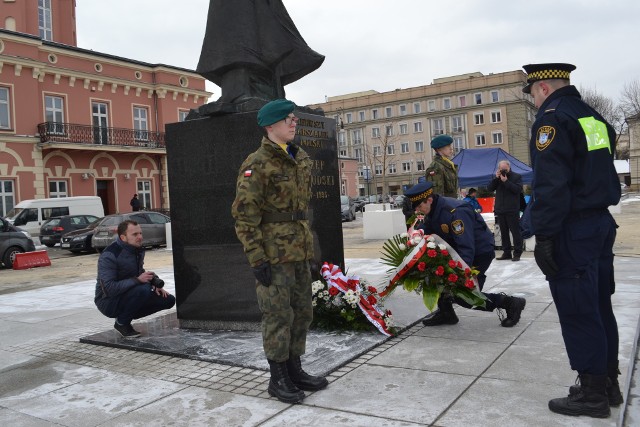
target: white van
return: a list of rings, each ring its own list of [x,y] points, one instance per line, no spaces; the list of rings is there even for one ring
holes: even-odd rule
[[[15,226],[28,232],[34,237],[39,236],[42,223],[52,217],[67,215],[94,215],[100,217],[104,217],[104,210],[101,198],[96,196],[78,196],[73,197],[34,199],[24,200],[19,203],[7,214],[6,219]]]

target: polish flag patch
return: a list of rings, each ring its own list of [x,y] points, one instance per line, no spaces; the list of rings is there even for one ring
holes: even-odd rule
[[[244,173],[244,177],[251,177],[252,175],[252,170],[248,169],[250,170],[245,170]]]

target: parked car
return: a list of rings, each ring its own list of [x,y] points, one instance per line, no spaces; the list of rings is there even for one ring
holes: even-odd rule
[[[19,229],[11,224],[5,219],[0,216],[0,262],[3,263],[6,268],[12,268],[16,254],[26,252],[35,251],[35,245],[28,232]]]
[[[355,220],[356,216],[355,204],[353,199],[348,196],[340,196],[341,204],[341,209],[342,221],[351,221]]]
[[[364,196],[360,196],[354,199],[356,213],[357,212],[359,211],[362,212],[364,211],[364,207],[367,202],[366,197]]]
[[[40,242],[48,247],[53,247],[58,243],[60,243],[62,235],[72,231],[85,228],[90,224],[100,218],[94,215],[63,215],[65,216],[54,217],[50,218],[43,223],[40,229]]]
[[[104,218],[99,218],[84,228],[80,229],[64,234],[61,238],[61,248],[71,251],[72,253],[89,252],[94,252],[95,250],[92,245],[92,239],[96,227],[101,224]]]
[[[120,223],[125,220],[134,220],[141,226],[143,235],[143,242],[144,246],[150,247],[166,245],[166,223],[170,223],[170,217],[156,212],[139,211],[130,213],[107,215],[100,225],[95,228],[92,240],[92,247],[96,250],[100,252],[110,244],[117,236],[117,228]]]
[[[404,201],[404,199],[407,197],[404,195],[397,195],[395,198],[394,203],[394,207],[398,208],[402,208]]]

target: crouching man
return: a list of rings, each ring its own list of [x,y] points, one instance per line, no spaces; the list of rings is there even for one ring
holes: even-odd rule
[[[101,313],[110,318],[115,318],[114,328],[124,337],[129,338],[137,337],[141,334],[133,328],[131,324],[132,320],[141,318],[174,306],[176,298],[163,289],[164,282],[152,272],[143,270],[145,250],[142,246],[143,238],[141,227],[136,221],[126,220],[119,224],[117,231],[119,237],[103,251],[99,258],[98,265],[98,274],[94,302]]]

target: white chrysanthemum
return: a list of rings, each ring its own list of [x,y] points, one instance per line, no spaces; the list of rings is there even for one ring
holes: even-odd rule
[[[436,248],[436,244],[434,242],[430,241],[429,242],[427,245],[428,248],[432,249]]]
[[[319,291],[324,288],[324,284],[321,281],[317,280],[312,283],[312,293],[315,294]]]
[[[406,250],[406,245],[402,244],[400,244],[399,247],[399,249],[403,251]]]
[[[447,248],[447,246],[443,244],[439,244],[438,247],[441,250],[446,250]]]
[[[357,304],[356,303],[352,303],[354,304],[351,304],[352,309],[353,308],[357,308]]]
[[[430,242],[434,242],[435,240],[435,239],[432,235],[428,235],[430,236],[426,239]]]
[[[326,301],[329,301],[330,298],[329,295],[327,295],[322,298]]]
[[[312,301],[312,305],[314,308],[317,304],[317,300],[314,298]]]
[[[400,234],[400,237],[404,239],[406,239],[408,237],[408,233],[404,232]]]
[[[419,244],[422,239],[423,238],[419,236],[415,236],[417,237],[412,238],[412,243],[414,246]]]

